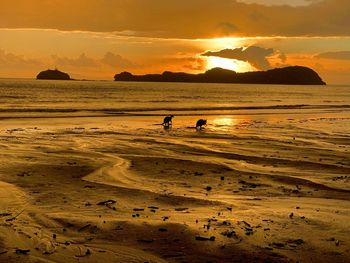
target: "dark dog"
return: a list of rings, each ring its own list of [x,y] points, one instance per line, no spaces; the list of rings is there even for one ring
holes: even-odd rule
[[[196,124],[196,129],[202,129],[202,125],[203,126],[207,124],[207,120],[201,119],[199,119]]]
[[[170,115],[166,117],[165,117],[163,122],[162,125],[166,127],[168,127],[172,125],[172,120],[174,117],[174,115]]]

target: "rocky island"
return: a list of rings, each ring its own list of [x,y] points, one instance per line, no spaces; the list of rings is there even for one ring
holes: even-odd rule
[[[327,85],[316,72],[310,68],[299,66],[290,66],[290,67],[271,69],[273,70],[240,73],[222,68],[214,68],[209,70],[204,73],[196,74],[183,73],[183,72],[176,73],[167,71],[161,74],[134,75],[128,72],[123,72],[114,76],[115,81],[131,81],[154,82],[181,82],[204,83],[230,83],[253,84],[276,84],[299,85]]]
[[[36,78],[40,80],[72,80],[68,74],[64,72],[62,72],[56,69],[54,70],[49,70],[43,71],[38,74]]]

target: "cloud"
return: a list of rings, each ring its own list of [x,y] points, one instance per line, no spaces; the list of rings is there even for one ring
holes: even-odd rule
[[[104,56],[101,59],[97,58],[93,58],[86,56],[84,52],[76,58],[61,57],[53,54],[52,58],[55,66],[65,67],[78,68],[100,68],[104,66],[113,67],[113,68],[117,67],[125,69],[137,66],[130,61],[124,58],[120,55],[110,52],[106,52]]]
[[[26,57],[22,55],[18,55],[8,52],[7,52],[4,50],[0,49],[0,63],[1,67],[7,68],[12,67],[10,68],[17,67],[28,67],[37,66],[41,64],[40,61],[36,60],[37,59],[26,58]]]
[[[280,52],[278,55],[278,58],[282,61],[280,62],[285,63],[287,59],[287,57],[284,53]]]
[[[202,71],[206,69],[206,63],[203,59],[196,57],[191,57],[184,59],[185,64],[183,65],[184,69],[188,69],[192,71]]]
[[[349,14],[350,6],[350,0],[296,0],[292,1],[282,0],[254,0],[259,4],[248,4],[249,0],[239,2],[234,0],[178,0],[174,1],[154,0],[137,0],[133,1],[117,0],[72,0],[68,1],[18,0],[1,0],[0,17],[0,25],[4,28],[47,28],[69,31],[78,30],[100,32],[133,32],[138,36],[144,36],[168,38],[207,38],[227,36],[350,36],[350,18]],[[276,5],[276,3],[300,3],[296,6],[284,5]]]
[[[270,5],[284,5],[299,6],[308,5],[312,3],[320,2],[323,0],[292,0],[294,1],[286,0],[236,0],[239,2],[250,4],[255,3],[253,4]]]
[[[112,67],[117,67],[128,68],[136,66],[130,61],[117,54],[115,54],[111,52],[107,52],[104,56],[100,61],[104,64],[108,65]]]
[[[79,57],[75,58],[60,57],[56,55],[53,55],[52,58],[53,59],[56,66],[61,66],[80,67],[93,67],[97,65],[96,61],[92,58],[87,57],[83,52]]]
[[[237,26],[229,22],[223,22],[219,23],[216,29],[216,32],[220,35],[233,35],[235,33],[239,32]]]
[[[350,51],[339,51],[337,52],[327,52],[321,53],[315,56],[315,58],[333,59],[336,60],[350,60]]]
[[[212,56],[224,58],[233,59],[244,61],[249,63],[256,68],[261,70],[265,70],[271,68],[271,66],[267,58],[275,53],[274,49],[270,48],[264,48],[256,46],[252,46],[245,48],[242,47],[233,49],[226,49],[219,51],[209,51],[202,54],[202,56]]]

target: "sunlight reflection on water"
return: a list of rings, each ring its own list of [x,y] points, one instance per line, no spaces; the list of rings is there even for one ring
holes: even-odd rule
[[[237,119],[232,116],[224,116],[226,117],[215,118],[212,122],[212,128],[216,130],[220,130],[225,129],[225,130],[232,129],[234,125],[235,126],[239,124],[239,123],[238,119]]]

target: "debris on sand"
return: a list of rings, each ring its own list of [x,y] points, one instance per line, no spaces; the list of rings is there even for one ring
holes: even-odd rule
[[[80,232],[90,227],[91,225],[92,224],[88,224],[84,226],[79,229],[78,228],[78,232]]]
[[[290,213],[289,218],[292,219],[294,215],[293,213]]]
[[[340,241],[333,237],[325,240],[328,241],[335,242],[335,245],[338,246],[340,245]]]
[[[243,223],[245,226],[244,225],[245,234],[249,236],[249,235],[253,235],[254,234],[253,227],[248,222],[244,221],[238,221],[238,225],[239,224]]]
[[[257,187],[261,186],[261,184],[257,184],[244,181],[245,180],[241,180],[238,182],[244,186],[242,186],[243,190],[245,188],[251,188],[253,189]]]
[[[226,237],[230,238],[234,237],[237,238],[237,235],[235,231],[231,230],[227,230],[223,232],[220,234]]]
[[[288,240],[287,242],[288,244],[293,246],[294,245],[301,245],[305,243],[306,242],[302,239],[297,239],[293,240]]]
[[[27,172],[21,172],[23,173],[18,173],[17,176],[22,177],[29,176],[31,175]]]
[[[28,255],[30,252],[30,250],[28,249],[16,249],[15,253],[18,254],[24,255]]]
[[[0,213],[0,217],[5,217],[13,215],[10,213]]]
[[[100,206],[105,206],[111,209],[115,210],[117,209],[113,206],[111,205],[116,204],[116,201],[114,200],[105,200],[107,201],[103,201],[96,204]]]
[[[16,220],[18,216],[19,216],[24,212],[24,208],[23,210],[13,217],[11,218],[9,218],[4,221],[9,222]]]
[[[175,208],[175,211],[181,211],[179,212],[184,211],[185,211],[189,209],[190,208]]]
[[[113,200],[109,199],[111,200],[102,201],[96,204],[102,206],[103,205],[107,206],[117,203],[115,202],[117,201]]]
[[[248,227],[251,227],[251,225],[245,221],[241,221]]]
[[[91,252],[88,248],[85,253],[80,255],[76,255],[76,257],[84,257],[92,255],[91,254]]]
[[[202,241],[215,241],[215,236],[208,237],[202,236],[197,236],[196,235],[195,240]]]
[[[253,233],[254,233],[252,228],[248,227],[245,227],[245,234],[249,236],[249,235],[253,235]]]
[[[212,187],[210,186],[208,186],[204,189],[207,191],[211,191],[212,189]]]
[[[139,211],[144,211],[144,209],[142,208],[135,208],[132,210],[136,212]]]
[[[227,220],[226,220],[221,223],[221,224],[225,226],[227,226],[231,225],[231,222]]]
[[[159,209],[159,207],[153,206],[148,206],[149,209]]]
[[[285,247],[285,244],[277,242],[273,242],[273,243],[269,245],[274,248],[280,249]]]

